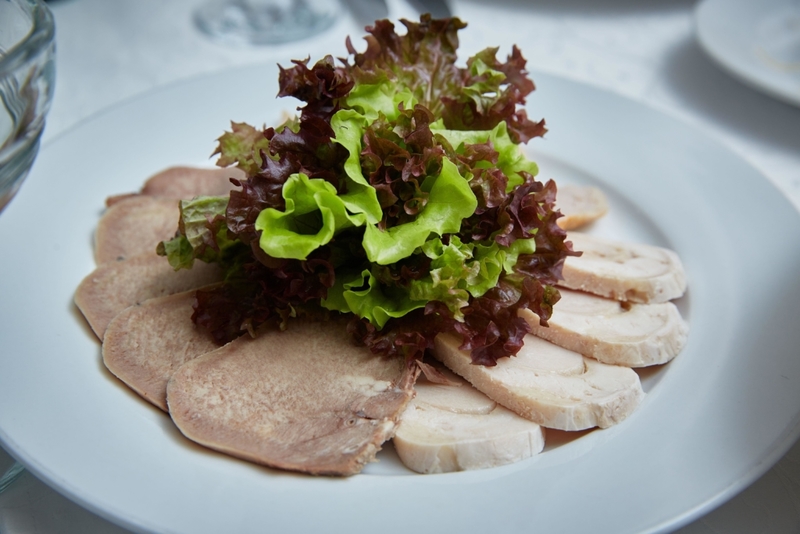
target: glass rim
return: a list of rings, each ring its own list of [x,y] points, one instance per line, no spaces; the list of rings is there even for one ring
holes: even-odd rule
[[[52,14],[47,5],[41,0],[9,0],[22,7],[25,12],[31,16],[31,29],[24,38],[12,46],[4,56],[0,58],[0,78],[18,69],[32,58],[44,52],[53,43],[55,34],[55,26]]]

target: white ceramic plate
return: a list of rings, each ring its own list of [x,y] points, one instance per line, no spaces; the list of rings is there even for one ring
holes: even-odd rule
[[[176,163],[207,163],[214,141],[232,120],[272,124],[292,102],[274,102],[276,68],[250,67],[159,90],[85,122],[44,148],[27,183],[0,218],[0,442],[35,474],[82,505],[132,530],[178,533],[345,531],[349,533],[462,531],[535,532],[646,532],[675,528],[725,500],[761,474],[787,450],[797,435],[800,409],[800,330],[795,322],[800,315],[800,216],[772,186],[738,157],[683,124],[621,97],[546,75],[535,75],[538,89],[531,99],[530,115],[546,117],[550,131],[545,140],[534,140],[532,150],[542,162],[542,176],[597,183],[611,195],[612,213],[591,231],[670,246],[682,256],[690,279],[690,292],[678,304],[692,326],[688,346],[673,363],[645,377],[649,393],[641,408],[622,424],[554,447],[530,461],[492,470],[431,476],[410,475],[389,452],[363,474],[348,479],[314,478],[270,470],[208,451],[185,440],[164,415],[124,387],[102,367],[99,345],[72,304],[73,289],[93,268],[91,236],[107,195],[137,189],[147,175]]]
[[[703,0],[695,10],[695,24],[698,41],[707,54],[730,73],[753,88],[791,104],[800,106],[800,6],[793,0]],[[783,32],[790,26],[795,32],[793,38]]]

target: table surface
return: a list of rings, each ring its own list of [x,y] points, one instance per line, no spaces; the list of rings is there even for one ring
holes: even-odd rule
[[[800,110],[754,91],[728,75],[705,55],[696,42],[693,24],[693,0],[603,0],[492,0],[449,0],[454,14],[469,22],[469,38],[461,42],[466,54],[492,44],[507,50],[515,43],[524,51],[529,67],[617,92],[687,122],[722,142],[759,170],[800,209]],[[360,36],[358,26],[346,12],[332,29],[308,41],[269,47],[227,45],[210,41],[193,27],[191,15],[201,0],[54,0],[50,2],[57,26],[57,76],[55,97],[44,136],[44,145],[88,117],[158,86],[241,65],[281,61],[343,49],[343,35]],[[682,534],[749,533],[784,534],[800,531],[800,444],[796,444],[772,469],[730,501],[678,531]],[[127,531],[83,509],[26,472],[0,496],[0,533],[123,533]],[[389,0],[390,18],[416,18],[416,14],[404,0]],[[0,448],[0,475],[14,460]]]

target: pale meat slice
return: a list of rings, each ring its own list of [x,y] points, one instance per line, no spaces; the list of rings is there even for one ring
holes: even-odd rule
[[[414,386],[416,395],[404,413],[393,442],[399,457],[406,466],[419,473],[441,473],[488,468],[504,465],[523,460],[541,452],[544,446],[544,430],[540,425],[523,418],[499,405],[456,376],[448,376],[450,385],[430,382],[421,377]]]
[[[108,262],[100,265],[82,280],[75,293],[74,301],[99,339],[103,339],[108,324],[117,314],[126,308],[149,299],[198,288],[221,281],[223,276],[222,270],[215,264],[208,264],[197,261],[191,269],[174,270],[164,258],[151,253],[144,253],[125,260]]]
[[[108,326],[102,347],[103,360],[107,368],[117,377],[145,399],[167,412],[166,391],[167,383],[176,370],[189,361],[218,347],[207,332],[197,328],[191,319],[193,311],[194,290],[160,298],[151,299],[125,309],[114,318]]]
[[[525,337],[524,344],[516,356],[499,359],[494,367],[474,365],[468,351],[459,350],[460,338],[452,334],[440,334],[435,341],[434,355],[451,370],[465,378],[477,389],[503,406],[544,427],[565,430],[581,430],[594,427],[609,427],[625,419],[640,403],[644,395],[638,375],[630,368],[603,364],[530,335]]]
[[[168,168],[150,177],[145,183],[141,191],[142,194],[147,195],[165,197],[175,199],[189,199],[199,196],[224,196],[237,187],[229,181],[231,177],[241,181],[246,178],[245,173],[236,167],[218,168],[206,168],[182,166]]]
[[[345,323],[294,321],[283,331],[262,331],[255,339],[241,338],[185,364],[174,374],[167,387],[168,407],[173,420],[186,437],[210,448],[247,460],[273,467],[316,474],[349,475],[359,472],[367,462],[372,461],[384,442],[394,434],[397,423],[412,396],[416,370],[399,358],[389,359],[374,355],[366,348],[354,346],[347,337]]]
[[[563,268],[563,281],[558,284],[571,289],[586,291],[612,299],[640,303],[654,303],[665,302],[682,296],[687,288],[686,276],[681,262],[677,254],[668,249],[644,244],[626,243],[606,239],[578,232],[570,232],[567,239],[572,241],[574,250],[583,252],[581,256],[566,258]]]
[[[581,292],[560,289],[561,298],[556,305],[548,327],[541,326],[537,315],[529,310],[523,310],[519,313],[530,325],[535,335],[563,347],[605,363],[633,367],[641,367],[666,363],[676,356],[682,349],[688,337],[688,325],[682,318],[676,306],[672,303],[638,304],[620,302]]]
[[[589,224],[604,216],[608,211],[607,199],[602,191],[596,187],[565,184],[558,187],[556,206],[561,212],[563,216],[557,220],[557,224],[563,229],[570,230]]]
[[[120,201],[109,207],[100,219],[95,234],[95,260],[98,265],[111,261],[123,259],[148,252],[154,255],[158,242],[173,238],[178,228],[179,216],[179,204],[177,200],[145,196],[133,196]]]

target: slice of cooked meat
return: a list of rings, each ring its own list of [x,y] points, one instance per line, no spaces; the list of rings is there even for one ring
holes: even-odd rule
[[[120,312],[126,308],[149,299],[198,288],[221,281],[223,274],[220,268],[215,264],[207,264],[199,261],[195,263],[192,269],[175,271],[164,258],[150,253],[144,253],[125,260],[108,262],[100,265],[91,273],[85,277],[76,290],[74,301],[89,323],[96,335],[102,340],[108,323]]]
[[[163,410],[167,412],[166,391],[167,383],[176,370],[188,361],[218,348],[209,334],[195,326],[191,319],[195,291],[188,291],[164,297],[151,299],[125,309],[110,322],[106,331],[102,347],[103,359],[106,366],[111,372],[141,396]]]
[[[262,331],[256,339],[241,338],[185,364],[174,374],[167,387],[168,407],[173,420],[186,437],[210,448],[264,465],[314,474],[349,475],[359,472],[367,462],[372,461],[384,441],[392,437],[398,420],[412,396],[416,371],[400,359],[386,359],[350,343],[343,321],[307,322],[291,321],[286,331]]]
[[[434,355],[449,368],[466,379],[477,389],[500,404],[522,416],[545,427],[563,430],[581,430],[597,426],[604,428],[619,423],[635,410],[644,396],[638,375],[630,368],[603,364],[530,335],[526,335],[523,347],[516,356],[499,359],[494,367],[474,365],[468,352],[459,349],[460,338],[452,334],[441,334],[436,337]]]
[[[541,326],[537,315],[529,310],[522,310],[520,314],[531,326],[533,334],[560,346],[608,364],[632,367],[641,367],[666,363],[679,354],[688,339],[688,326],[681,316],[676,306],[670,302],[653,304],[636,304],[620,302],[587,293],[561,289],[561,298],[556,305],[548,327]]]
[[[561,212],[563,216],[557,220],[557,224],[563,229],[570,230],[584,226],[604,216],[608,210],[608,204],[604,193],[596,187],[565,184],[558,187],[556,206]]]
[[[236,187],[230,181],[230,177],[243,181],[246,177],[245,173],[236,167],[220,168],[207,168],[179,166],[166,169],[154,175],[147,180],[140,192],[145,195],[165,197],[175,199],[189,199],[199,196],[219,196],[226,195]]]
[[[671,250],[650,245],[615,241],[577,232],[570,232],[567,237],[573,244],[574,250],[583,252],[582,256],[565,258],[562,275],[564,280],[558,284],[571,289],[586,291],[617,300],[641,303],[656,303],[665,302],[682,296],[686,290],[687,282],[685,273],[679,257]]]
[[[99,265],[109,261],[123,259],[143,253],[148,252],[154,255],[159,242],[173,237],[178,227],[180,211],[177,200],[145,196],[133,196],[120,201],[108,208],[99,221],[95,234],[95,261]]]
[[[235,167],[223,168],[205,168],[197,167],[177,166],[168,168],[153,175],[147,180],[139,193],[128,193],[111,196],[106,199],[106,206],[111,206],[127,198],[143,195],[168,198],[177,200],[193,198],[197,196],[224,196],[237,187],[229,181],[231,177],[243,181],[246,177],[244,172]]]
[[[412,470],[422,473],[439,473],[488,468],[520,461],[540,452],[544,446],[544,431],[541,426],[510,411],[490,399],[463,380],[447,372],[449,385],[430,382],[421,377],[414,386],[416,395],[403,414],[402,420],[393,439],[394,446],[402,462]]]

